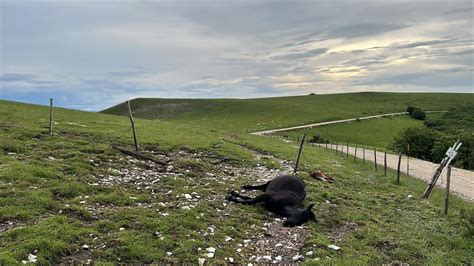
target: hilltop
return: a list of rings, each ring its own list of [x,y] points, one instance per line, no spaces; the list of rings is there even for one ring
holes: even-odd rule
[[[474,94],[438,93],[399,93],[364,92],[356,93],[316,95],[271,98],[249,99],[173,99],[141,98],[130,100],[135,117],[149,119],[168,120],[184,122],[195,125],[202,125],[215,128],[226,129],[241,132],[249,132],[319,122],[379,114],[405,111],[408,106],[414,106],[427,110],[446,110],[452,107],[470,105],[474,100]],[[127,103],[122,103],[102,111],[102,113],[120,115],[128,115]]]

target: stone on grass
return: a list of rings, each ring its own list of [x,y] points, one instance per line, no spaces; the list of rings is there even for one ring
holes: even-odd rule
[[[200,266],[204,265],[204,264],[206,260],[205,258],[199,258],[198,261],[198,265]]]
[[[332,249],[337,251],[338,249],[339,251],[340,247],[335,245],[328,245],[328,248]]]

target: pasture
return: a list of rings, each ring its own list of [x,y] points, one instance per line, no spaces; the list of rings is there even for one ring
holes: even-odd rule
[[[151,98],[143,99],[135,99],[131,101],[135,116],[140,118],[177,121],[197,125],[229,130],[236,132],[250,132],[328,121],[387,113],[404,112],[408,106],[416,106],[425,110],[446,110],[452,107],[470,105],[474,100],[474,94],[424,93],[399,93],[364,92],[360,93],[334,94],[252,99],[155,99]],[[103,113],[121,115],[128,115],[128,110],[125,102],[102,111]]]
[[[328,141],[335,143],[337,142],[343,144],[349,143],[353,145],[356,144],[361,147],[372,148],[376,148],[379,150],[387,150],[388,146],[396,135],[405,128],[410,127],[419,127],[423,126],[423,121],[413,119],[407,115],[400,115],[402,116],[385,117],[367,120],[362,120],[354,122],[328,125],[312,128],[280,132],[275,133],[280,136],[286,136],[293,140],[297,140],[303,133],[307,133],[307,138],[310,139],[314,136],[318,136]]]
[[[124,155],[110,146],[117,145],[132,148],[129,117],[85,112],[55,108],[54,136],[47,135],[48,107],[0,101],[0,264],[7,265],[28,261],[29,253],[37,257],[37,262],[46,264],[66,262],[108,264],[137,262],[148,263],[197,263],[200,259],[212,264],[235,263],[291,262],[341,264],[347,262],[376,264],[400,262],[415,264],[455,264],[471,262],[474,251],[474,205],[453,195],[448,217],[442,215],[443,191],[436,189],[428,203],[419,199],[426,183],[402,175],[402,185],[396,185],[393,171],[386,176],[361,163],[315,147],[305,146],[299,173],[307,186],[306,206],[313,203],[318,222],[295,228],[282,229],[280,218],[257,206],[244,206],[231,203],[224,198],[230,189],[238,189],[242,184],[259,183],[292,170],[297,147],[295,142],[288,143],[277,137],[261,137],[238,132],[284,125],[351,116],[357,114],[396,111],[405,106],[407,102],[384,105],[373,101],[374,106],[347,108],[333,114],[328,112],[316,117],[314,110],[322,110],[307,96],[297,100],[306,103],[308,113],[296,117],[290,104],[278,108],[281,115],[271,121],[251,100],[247,110],[240,105],[225,107],[220,115],[215,108],[201,108],[173,114],[173,119],[158,120],[136,119],[139,143],[142,150],[166,162],[163,166]],[[309,178],[309,172],[321,169],[337,181],[331,184]],[[440,96],[445,102],[464,101],[461,96]],[[272,100],[264,100],[263,106],[279,106]],[[328,245],[338,245],[340,250],[332,250]],[[297,235],[295,239],[283,236],[288,234]],[[429,96],[425,104],[434,102]],[[293,248],[277,248],[279,244]],[[259,114],[249,119],[252,112]]]

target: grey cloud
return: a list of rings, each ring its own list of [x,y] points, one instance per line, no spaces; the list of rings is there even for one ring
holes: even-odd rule
[[[328,51],[328,48],[316,48],[318,49],[313,49],[305,51],[299,52],[287,53],[289,54],[273,56],[272,58],[278,60],[293,60],[300,59],[309,58],[317,56],[324,54]]]
[[[3,82],[24,82],[36,85],[47,84],[55,83],[53,81],[43,80],[39,79],[38,76],[32,74],[14,73],[6,73],[0,75],[0,81]]]
[[[353,38],[371,36],[386,32],[388,32],[401,29],[410,26],[405,24],[394,24],[372,23],[364,23],[362,24],[358,24],[340,27],[330,31],[326,34],[333,38]]]

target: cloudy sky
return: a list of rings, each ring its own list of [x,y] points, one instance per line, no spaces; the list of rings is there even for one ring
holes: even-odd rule
[[[179,1],[45,1],[1,0],[0,98],[42,104],[47,104],[49,97],[54,97],[57,105],[84,110],[99,110],[134,97],[195,98],[247,98],[318,93],[334,93],[360,91],[447,92],[473,92],[473,3],[454,1],[252,1],[203,1],[199,0]]]

